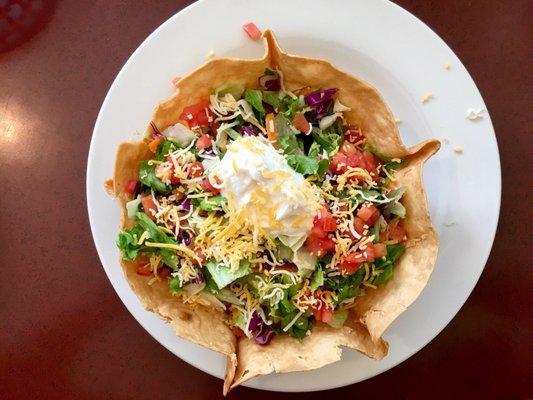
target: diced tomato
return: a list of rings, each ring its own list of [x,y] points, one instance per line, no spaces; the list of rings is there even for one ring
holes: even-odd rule
[[[365,139],[359,128],[352,128],[350,129],[349,129],[344,132],[344,136],[345,140],[351,143],[355,143],[366,140]]]
[[[380,215],[379,210],[373,205],[364,205],[358,210],[357,215],[357,217],[361,218],[366,224],[370,226],[374,224],[378,219]]]
[[[313,307],[311,310],[314,316],[317,321],[321,321],[327,323],[331,322],[333,319],[333,310],[321,304],[321,306],[319,307]]]
[[[241,328],[234,326],[232,326],[231,329],[234,335],[238,338],[244,337],[246,336],[244,332],[243,332]]]
[[[180,182],[180,178],[176,177],[174,174],[174,169],[173,169],[169,179],[172,185],[178,185]]]
[[[312,236],[316,238],[323,238],[327,237],[328,233],[329,232],[324,231],[321,227],[315,226],[313,226],[310,233],[310,236]]]
[[[353,221],[354,228],[355,232],[360,236],[355,236],[348,227],[342,233],[345,237],[349,237],[354,240],[359,239],[364,235],[365,228],[364,227],[365,223],[364,222],[361,218],[357,217],[355,217]]]
[[[398,242],[402,242],[406,240],[407,238],[407,231],[399,224],[399,220],[397,219],[390,222],[387,228],[389,241],[390,240],[396,241]]]
[[[321,318],[322,322],[327,323],[331,322],[333,319],[333,314],[334,314],[332,309],[325,307],[323,307],[322,312]]]
[[[349,275],[355,273],[360,267],[362,262],[364,261],[362,255],[354,252],[347,255],[342,263],[341,263],[339,268],[342,274]]]
[[[150,150],[152,153],[156,153],[159,145],[163,139],[163,138],[158,136],[149,143],[148,146]]]
[[[201,176],[203,174],[204,170],[202,163],[197,161],[190,164],[189,163],[188,171],[189,177],[191,177],[192,178]]]
[[[209,191],[215,195],[220,193],[219,189],[215,188],[210,182],[207,178],[202,182],[202,188]]]
[[[341,152],[337,152],[332,158],[330,162],[329,169],[332,173],[337,174],[341,174],[347,171],[347,156],[343,153]]]
[[[356,217],[354,219],[354,228],[357,233],[361,235],[363,235],[364,230],[365,232],[364,224],[365,226],[365,222],[361,219],[362,218]]]
[[[187,122],[191,126],[208,126],[211,118],[212,121],[212,115],[209,106],[210,103],[207,99],[198,103],[184,108],[182,113],[179,119]]]
[[[356,168],[364,166],[364,162],[363,158],[362,153],[357,150],[354,150],[356,151],[347,156],[346,162],[347,166],[352,168]]]
[[[196,143],[196,148],[200,150],[201,149],[206,149],[211,147],[212,146],[212,142],[211,138],[207,135],[206,134],[202,134],[198,139]]]
[[[209,110],[207,106],[196,114],[196,121],[197,125],[202,126],[208,126],[209,124]]]
[[[137,267],[136,272],[138,275],[145,276],[150,276],[152,273],[152,268],[150,263],[146,263]]]
[[[165,266],[159,268],[158,269],[157,273],[159,277],[164,278],[168,278],[170,275],[172,271],[171,269]]]
[[[363,155],[364,163],[364,167],[367,171],[371,172],[376,170],[378,164],[378,160],[373,153],[372,153],[368,151],[364,151],[362,155]]]
[[[126,192],[133,195],[134,194],[135,194],[137,188],[138,182],[137,180],[128,180],[125,187]]]
[[[374,247],[372,243],[368,243],[364,249],[362,249],[362,255],[364,259],[364,261],[371,262],[372,262],[376,259],[375,254]]]
[[[155,214],[156,214],[158,210],[156,205],[151,195],[140,198],[141,199],[141,203],[143,207],[145,213],[153,220],[155,220]]]
[[[311,311],[316,320],[319,321],[321,320],[322,310],[322,306],[320,307],[313,307],[312,306]]]
[[[303,113],[299,113],[297,114],[296,114],[292,122],[295,128],[299,130],[300,132],[308,134],[307,133],[309,132],[310,126],[309,122],[306,119]]]
[[[318,227],[327,232],[334,232],[336,229],[336,222],[332,215],[326,207],[322,207],[324,208],[319,209],[313,221],[314,227]]]
[[[250,22],[243,25],[243,29],[252,40],[257,41],[261,36],[261,32],[258,28],[253,22]]]
[[[306,248],[315,256],[320,258],[326,254],[335,251],[335,244],[333,240],[329,237],[322,238],[314,236],[308,236],[306,243]]]
[[[347,155],[348,156],[357,152],[359,152],[359,151],[355,145],[347,141],[344,141],[339,151]]]
[[[386,245],[382,243],[378,243],[376,244],[372,243],[368,243],[359,253],[354,253],[357,255],[353,256],[360,261],[373,262],[377,259],[386,256],[387,252]]]
[[[374,257],[377,259],[384,257],[387,255],[387,248],[385,244],[381,243],[375,243],[374,245],[373,243],[374,253]]]

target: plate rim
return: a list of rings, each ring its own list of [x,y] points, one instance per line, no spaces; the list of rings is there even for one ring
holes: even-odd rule
[[[482,105],[486,111],[485,119],[487,120],[496,145],[496,157],[498,177],[492,184],[496,186],[496,192],[497,211],[494,227],[490,233],[490,245],[487,254],[480,258],[483,265],[472,285],[461,304],[440,328],[435,331],[429,340],[417,346],[415,350],[398,359],[385,369],[370,374],[362,379],[357,379],[347,384],[328,384],[308,389],[286,389],[282,391],[257,385],[254,379],[244,382],[242,386],[273,392],[285,392],[289,393],[310,392],[333,389],[355,384],[372,378],[394,368],[416,354],[423,348],[430,344],[443,331],[462,309],[477,285],[492,252],[501,214],[502,180],[500,151],[497,137],[488,108],[474,79],[455,52],[435,31],[415,15],[397,4],[387,0],[377,0],[394,8],[412,20],[433,36],[433,40],[437,41],[455,56],[467,77],[470,78],[481,100]],[[193,362],[182,359],[169,344],[159,340],[151,331],[148,325],[137,316],[133,309],[133,305],[127,303],[113,283],[112,279],[105,266],[95,235],[95,227],[92,221],[95,217],[92,205],[91,195],[95,189],[91,184],[91,172],[93,168],[95,149],[96,133],[102,123],[102,116],[110,99],[114,93],[121,78],[128,68],[134,61],[138,53],[144,49],[159,32],[163,30],[176,19],[205,3],[209,3],[214,0],[199,0],[190,4],[172,15],[163,22],[146,37],[133,52],[122,66],[110,85],[100,108],[92,131],[87,160],[86,173],[86,199],[91,235],[102,267],[116,294],[131,315],[153,339],[183,361],[206,373],[220,379],[224,379],[204,368],[201,362]],[[143,311],[148,312],[139,304]]]

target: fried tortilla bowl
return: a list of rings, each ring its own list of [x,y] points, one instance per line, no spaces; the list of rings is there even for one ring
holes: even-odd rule
[[[168,284],[161,279],[148,286],[146,278],[137,274],[135,263],[121,260],[126,279],[146,309],[155,313],[170,324],[178,336],[228,356],[223,390],[225,394],[231,389],[254,377],[273,373],[312,370],[340,360],[343,346],[355,349],[377,361],[387,354],[389,344],[381,337],[387,328],[419,295],[428,282],[437,258],[439,239],[431,223],[422,178],[422,168],[425,161],[439,149],[440,143],[435,140],[429,140],[408,149],[402,144],[396,123],[390,110],[377,90],[355,77],[339,70],[326,61],[289,55],[281,51],[272,32],[266,31],[263,36],[266,48],[263,58],[254,60],[226,59],[213,59],[178,82],[173,96],[156,107],[152,120],[161,131],[177,122],[183,108],[209,96],[216,88],[229,83],[255,89],[266,67],[274,68],[282,72],[285,89],[291,90],[307,86],[319,88],[334,87],[339,88],[338,99],[352,110],[345,113],[348,124],[360,127],[369,143],[387,156],[407,159],[408,165],[395,173],[393,185],[407,187],[402,201],[406,209],[406,217],[403,222],[408,236],[405,253],[395,267],[393,279],[375,289],[367,289],[365,295],[357,299],[344,326],[338,330],[322,323],[317,323],[309,336],[301,340],[284,335],[274,337],[268,346],[260,346],[251,338],[237,338],[223,320],[223,314],[207,306],[185,304],[169,293]],[[121,228],[129,228],[134,222],[127,217],[125,205],[129,198],[125,187],[126,181],[138,179],[139,161],[151,158],[152,154],[145,142],[128,142],[120,145],[117,154],[113,180],[110,184],[113,195],[120,203],[122,210]]]

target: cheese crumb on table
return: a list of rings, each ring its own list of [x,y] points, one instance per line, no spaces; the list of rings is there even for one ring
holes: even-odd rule
[[[463,152],[463,150],[461,146],[455,146],[454,148],[454,152],[458,154],[464,153]]]
[[[450,70],[451,66],[451,65],[450,63],[446,63],[445,62],[444,67],[446,70]]]
[[[433,93],[427,93],[421,97],[421,101],[423,104],[428,102],[429,100],[434,99],[434,97]]]
[[[466,118],[473,121],[479,119],[483,118],[483,115],[486,110],[483,108],[479,108],[478,110],[472,109],[474,108],[469,108],[466,113]]]

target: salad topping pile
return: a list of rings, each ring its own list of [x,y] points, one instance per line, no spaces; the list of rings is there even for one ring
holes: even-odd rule
[[[185,108],[178,123],[162,131],[152,122],[153,135],[149,144],[154,157],[141,162],[138,180],[128,181],[126,186],[132,200],[127,203],[128,217],[135,219],[135,226],[120,232],[117,240],[123,259],[136,262],[138,274],[145,276],[149,283],[166,280],[171,293],[192,304],[208,305],[221,311],[236,335],[253,337],[258,344],[268,344],[274,335],[286,334],[299,338],[309,334],[314,323],[320,321],[337,328],[342,327],[358,298],[392,278],[395,263],[406,249],[402,243],[408,238],[402,223],[406,211],[400,200],[405,188],[394,188],[394,171],[402,167],[405,160],[388,158],[369,145],[361,129],[347,124],[343,113],[350,110],[338,100],[338,88],[306,88],[286,91],[280,71],[268,69],[259,79],[259,90],[230,85],[219,88],[207,99]]]

